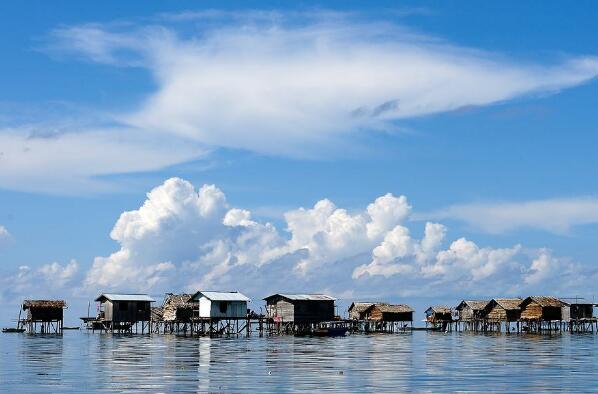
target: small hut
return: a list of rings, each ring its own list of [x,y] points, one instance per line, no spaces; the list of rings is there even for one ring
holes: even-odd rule
[[[251,300],[239,292],[198,291],[189,299],[196,304],[196,316],[202,319],[246,319],[248,315],[247,303]]]
[[[163,310],[163,319],[165,322],[186,323],[190,322],[193,316],[193,310],[196,303],[191,302],[192,294],[179,294],[167,293],[163,302],[162,308]]]
[[[444,330],[451,327],[453,320],[453,312],[451,308],[447,306],[439,305],[430,307],[425,311],[426,317],[426,325],[431,324],[435,328],[440,328]]]
[[[581,298],[561,298],[560,300],[565,303],[569,305],[569,314],[570,320],[580,320],[587,319],[589,320],[594,318],[593,313],[594,302]]]
[[[516,323],[517,332],[519,330],[519,325],[518,320],[520,319],[521,311],[520,305],[523,300],[520,298],[498,298],[490,300],[486,308],[486,314],[485,316],[487,329],[501,331],[503,323],[505,327],[505,331],[510,332],[511,330],[511,323]]]
[[[149,333],[151,318],[151,303],[156,301],[146,294],[125,294],[103,293],[94,300],[100,303],[100,313],[99,320],[102,322],[104,329],[112,331],[120,331],[131,332],[134,326],[137,332],[137,323],[141,322],[141,326],[142,334],[147,329]]]
[[[569,305],[555,297],[545,296],[529,296],[520,303],[521,313],[520,320],[527,323],[526,329],[530,331],[553,330],[558,330],[563,320],[568,320],[569,309]]]
[[[404,304],[397,304],[377,303],[370,306],[366,311],[366,313],[370,320],[389,322],[413,322],[413,314],[414,310],[409,306]]]
[[[594,330],[594,324],[598,323],[597,321],[593,314],[594,302],[581,298],[575,297],[577,298],[561,298],[561,301],[569,305],[568,309],[569,311],[568,320],[565,315],[563,320],[568,321],[568,327],[571,332],[585,332]],[[566,308],[564,308],[564,313],[566,313]],[[598,324],[596,328],[598,329]]]
[[[40,333],[61,333],[63,326],[63,311],[66,306],[66,302],[63,300],[25,300],[22,305],[22,310],[27,313],[25,319],[19,321],[28,332],[35,333],[39,325]]]
[[[485,308],[490,302],[486,300],[463,300],[455,309],[458,313],[458,319],[463,322],[480,321],[484,319],[485,315]]]
[[[486,310],[486,319],[491,322],[515,322],[520,319],[521,311],[520,304],[524,301],[520,298],[497,298],[491,300],[488,304]]]
[[[530,296],[523,300],[520,305],[521,311],[521,320],[555,321],[559,321],[563,320],[562,308],[569,305],[555,297],[545,296]]]
[[[277,293],[264,298],[266,302],[266,308],[267,316],[277,322],[290,322],[302,324],[311,324],[326,321],[334,320],[334,304],[336,299],[327,295],[321,294],[283,294]]]
[[[348,309],[349,319],[354,320],[366,320],[368,316],[364,313],[375,303],[367,302],[353,302]]]

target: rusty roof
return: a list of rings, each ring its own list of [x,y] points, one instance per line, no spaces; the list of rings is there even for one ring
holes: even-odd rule
[[[65,308],[67,303],[63,300],[25,300],[22,306],[23,310],[30,308]]]
[[[381,303],[377,303],[373,305],[372,306],[372,307],[376,307],[383,313],[404,313],[413,312],[414,310],[409,306],[405,304],[395,304]]]
[[[561,307],[569,304],[567,303],[562,301],[555,297],[549,296],[533,296],[526,298],[522,303],[527,302],[525,301],[530,300],[538,304],[543,307]]]
[[[470,307],[473,310],[484,310],[490,301],[486,300],[464,300],[454,309],[461,310],[466,305]]]
[[[520,308],[520,304],[524,301],[520,298],[497,298],[492,300],[501,307],[506,310],[519,310]]]

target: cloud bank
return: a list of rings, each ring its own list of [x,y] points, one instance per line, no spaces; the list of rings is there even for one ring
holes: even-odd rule
[[[240,290],[257,297],[273,292],[327,292],[339,297],[391,297],[516,295],[551,292],[557,293],[578,292],[581,284],[590,285],[598,276],[594,271],[565,257],[555,256],[548,248],[531,249],[521,245],[502,247],[483,246],[462,237],[449,238],[449,229],[441,223],[427,222],[421,230],[413,220],[412,207],[405,196],[382,195],[360,210],[347,210],[326,199],[318,200],[312,207],[293,209],[285,212],[283,228],[254,219],[250,211],[230,205],[223,191],[214,185],[203,185],[198,190],[188,181],[173,177],[149,192],[145,201],[138,209],[121,213],[109,236],[120,246],[110,255],[96,257],[88,270],[81,270],[76,260],[64,265],[52,263],[35,270],[25,266],[3,279],[1,297],[6,300],[23,295],[73,294],[90,296],[105,291],[161,293],[202,289]]]
[[[147,194],[147,199],[139,209],[122,213],[110,235],[121,247],[108,257],[97,257],[85,278],[84,287],[88,289],[151,291],[214,289],[240,289],[259,296],[271,291],[328,291],[334,294],[391,295],[409,296],[427,294],[520,294],[525,291],[543,291],[548,288],[566,290],[577,281],[592,278],[581,265],[553,255],[549,249],[530,249],[520,245],[503,248],[485,247],[463,237],[447,242],[448,229],[440,223],[426,222],[421,238],[415,237],[407,226],[413,211],[405,196],[384,195],[376,199],[361,211],[353,212],[338,207],[327,198],[316,202],[313,207],[290,210],[284,216],[285,228],[280,230],[270,223],[254,220],[250,211],[230,206],[223,192],[214,185],[204,185],[197,192],[190,182],[177,178],[171,178]]]
[[[316,158],[324,152],[330,155],[359,147],[354,143],[356,134],[394,131],[400,128],[400,120],[449,111],[468,106],[484,106],[526,95],[556,91],[583,83],[598,75],[598,58],[589,56],[572,56],[551,64],[535,64],[508,58],[496,53],[458,46],[434,37],[429,37],[389,22],[367,22],[353,16],[324,13],[320,15],[308,14],[253,13],[242,16],[215,12],[162,16],[145,23],[84,24],[59,28],[53,31],[47,49],[53,53],[111,67],[129,67],[129,72],[149,71],[155,89],[138,103],[130,103],[131,110],[108,108],[94,110],[92,121],[64,125],[54,118],[31,124],[20,123],[0,128],[0,186],[15,189],[48,191],[58,193],[68,190],[95,190],[106,186],[98,178],[112,174],[154,170],[203,157],[212,149],[227,148],[246,150],[263,154]]]

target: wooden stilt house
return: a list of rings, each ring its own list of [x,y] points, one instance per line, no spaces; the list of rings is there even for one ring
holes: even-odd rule
[[[497,298],[491,300],[486,307],[485,320],[485,329],[493,331],[502,331],[503,325],[506,332],[510,332],[514,327],[518,332],[520,327],[518,321],[521,315],[521,311],[520,304],[524,301],[520,298]],[[511,326],[515,323],[515,327]]]
[[[277,293],[264,298],[266,302],[266,308],[267,316],[277,322],[283,322],[304,323],[308,324],[334,320],[334,308],[335,298],[321,294],[286,294]]]
[[[453,316],[453,312],[451,308],[447,306],[439,305],[430,307],[425,311],[426,317],[426,326],[430,325],[435,328],[446,330],[452,328]]]
[[[95,301],[100,302],[100,314],[98,319],[105,330],[114,331],[127,332],[138,331],[138,323],[141,323],[141,332],[150,332],[151,312],[151,303],[156,301],[146,294],[126,294],[104,293],[97,297]]]
[[[483,320],[485,316],[485,309],[490,301],[486,300],[463,300],[455,309],[458,313],[458,318],[460,322],[478,321]]]
[[[62,332],[63,324],[63,311],[66,306],[66,302],[63,300],[25,300],[22,305],[22,310],[26,312],[26,317],[23,319],[19,319],[19,324],[29,332],[33,333],[37,332],[46,333],[58,333]]]
[[[353,302],[348,309],[349,319],[354,320],[366,320],[368,316],[364,313],[375,303],[369,302]]]

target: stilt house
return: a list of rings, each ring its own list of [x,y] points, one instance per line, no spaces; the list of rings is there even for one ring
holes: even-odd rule
[[[201,319],[237,319],[246,318],[248,314],[247,304],[251,300],[240,292],[197,291],[191,298],[190,301],[195,303],[195,316]]]
[[[564,316],[563,309],[565,307],[568,314],[568,304],[555,297],[543,296],[531,296],[523,300],[520,305],[521,311],[520,320],[537,321],[564,321],[568,316]]]
[[[521,313],[520,304],[524,301],[520,298],[498,298],[490,300],[486,308],[486,319],[491,322],[515,322],[519,320]]]
[[[57,333],[61,331],[63,326],[63,311],[66,306],[66,302],[62,300],[25,300],[22,305],[22,310],[26,312],[26,316],[23,322],[24,328],[28,329],[29,332],[36,332],[38,325],[42,333],[48,333],[52,332]]]
[[[369,320],[384,322],[413,322],[413,314],[414,310],[409,306],[404,304],[375,303],[368,308],[365,312]]]
[[[428,308],[425,312],[426,316],[426,322],[434,324],[439,323],[444,323],[453,321],[451,308],[447,306],[433,306]]]
[[[569,304],[569,309],[570,311],[569,316],[571,320],[591,320],[594,318],[593,311],[594,306],[594,302],[580,298],[561,298],[560,300],[565,303]]]
[[[485,316],[485,309],[489,302],[490,301],[484,300],[463,300],[455,309],[458,314],[458,320],[462,322],[466,322],[479,321],[483,320]]]
[[[370,307],[374,305],[374,303],[368,302],[353,302],[348,309],[349,319],[354,320],[366,320],[367,316],[365,313]]]
[[[100,303],[100,319],[106,322],[134,324],[138,322],[149,322],[151,319],[151,304],[156,300],[145,294],[125,294],[103,293],[94,300]]]
[[[326,321],[334,320],[334,308],[335,298],[321,294],[282,294],[278,293],[265,298],[267,316],[278,322],[311,323]]]
[[[162,317],[164,322],[190,322],[193,316],[193,311],[194,307],[197,303],[191,302],[192,296],[191,294],[177,294],[167,293],[163,302],[162,309]]]

